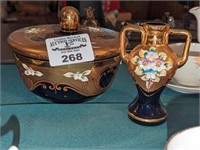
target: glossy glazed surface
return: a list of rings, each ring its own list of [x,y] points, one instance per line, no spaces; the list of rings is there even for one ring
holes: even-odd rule
[[[131,119],[139,123],[146,125],[157,125],[164,122],[167,116],[167,112],[160,101],[160,96],[163,89],[166,85],[172,78],[176,72],[177,68],[181,67],[187,60],[189,51],[189,47],[191,42],[191,35],[187,30],[170,29],[169,25],[164,23],[158,22],[148,22],[141,26],[129,24],[123,27],[120,33],[120,53],[122,59],[126,65],[133,80],[138,88],[138,93],[134,101],[129,105],[128,110],[128,114]],[[185,46],[183,51],[183,55],[178,57],[168,45],[168,39],[170,34],[183,35],[187,37],[186,39]],[[134,48],[129,55],[126,51],[125,43],[126,42],[126,35],[127,31],[140,32],[141,34],[141,43]]]
[[[29,90],[35,93],[40,96],[48,98],[55,102],[68,103],[82,102],[85,99],[90,97],[95,96],[105,91],[111,84],[114,78],[119,66],[120,61],[120,57],[118,56],[112,58],[101,60],[102,61],[87,62],[79,64],[73,64],[56,67],[51,67],[48,61],[39,60],[37,59],[33,59],[14,53],[15,58],[15,62],[19,70],[20,75]]]

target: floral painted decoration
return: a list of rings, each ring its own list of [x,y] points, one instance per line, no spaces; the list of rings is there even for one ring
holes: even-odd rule
[[[31,76],[29,75],[34,76],[35,75],[41,77],[43,74],[41,72],[33,70],[32,68],[27,66],[26,64],[22,63],[22,65],[24,68],[25,69],[24,74],[28,76]]]
[[[146,88],[148,89],[152,86],[154,82],[158,82],[160,81],[160,77],[165,76],[167,75],[167,71],[171,69],[173,65],[172,62],[168,61],[166,61],[167,57],[166,53],[162,52],[160,52],[158,53],[154,47],[152,47],[148,50],[140,50],[139,55],[138,57],[137,55],[133,58],[132,59],[132,63],[136,65],[138,65],[137,66],[134,72],[138,75],[142,77],[140,78],[144,81],[146,81]]]
[[[85,76],[88,75],[91,73],[91,70],[87,70],[81,73],[79,72],[74,73],[70,72],[64,74],[65,77],[70,78],[74,78],[74,80],[79,80],[83,82],[89,81],[87,80],[89,79]]]
[[[196,66],[196,68],[199,68],[200,66],[200,57],[195,57],[192,59],[194,59]]]
[[[47,29],[35,28],[25,28],[25,33],[33,33],[37,34],[42,32],[46,30]]]

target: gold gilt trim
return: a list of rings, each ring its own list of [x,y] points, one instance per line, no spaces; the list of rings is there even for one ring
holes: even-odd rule
[[[20,54],[16,53],[14,53],[14,55],[16,59],[17,60],[27,64],[30,64],[42,67],[48,67],[49,69],[52,68],[58,68],[63,69],[61,68],[68,69],[73,69],[86,68],[90,68],[101,67],[106,65],[110,65],[114,63],[119,63],[120,61],[120,56],[118,55],[111,58],[104,59],[100,60],[98,60],[87,62],[80,63],[67,65],[59,66],[55,67],[51,67],[49,64],[49,61],[48,61],[37,59],[32,58],[24,56]]]
[[[138,87],[143,94],[147,97],[149,97],[153,96],[158,93],[161,88],[161,87],[154,92],[155,93],[150,94],[146,94],[140,86],[138,84]]]
[[[17,53],[26,57],[28,57],[36,59],[41,59],[45,61],[49,60],[45,44],[45,39],[49,38],[62,36],[66,34],[60,33],[60,29],[59,24],[45,24],[43,25],[37,25],[33,27],[29,28],[25,27],[11,33],[8,38],[8,43],[13,49],[13,51]],[[105,28],[98,28],[103,31],[101,31],[95,32],[90,30],[83,25],[79,25],[78,30],[79,31],[83,33],[87,33],[91,36],[90,37],[92,43],[96,42],[98,44],[92,45],[95,56],[95,61],[112,57],[119,56],[119,32],[117,32],[113,30],[109,30]],[[69,30],[64,27],[62,30],[67,30],[70,32],[77,29],[74,25],[73,29],[69,29]],[[32,32],[37,33],[35,34],[31,33],[31,34],[23,32],[25,31]],[[107,45],[103,43],[108,42]],[[69,22],[73,22],[73,18],[72,20]],[[64,23],[66,23],[65,20]]]
[[[139,121],[149,123],[155,123],[163,121],[167,118],[167,115],[161,118],[155,119],[147,119],[141,118],[128,111],[128,115],[132,118]]]
[[[31,88],[30,90],[34,90],[35,89],[39,86],[42,86],[43,89],[47,89],[48,88],[49,90],[56,91],[61,91],[63,90],[65,92],[69,91],[67,90],[69,89],[73,90],[80,94],[81,94],[80,89],[77,87],[71,87],[70,85],[66,85],[66,83],[54,83],[47,80],[42,80],[35,82]],[[51,84],[49,86],[45,85],[45,83],[47,83]],[[63,86],[63,88],[62,88],[59,86]],[[42,83],[43,81],[44,83]]]
[[[86,87],[86,86],[90,85],[87,83],[83,83],[82,88],[82,89],[77,86],[73,84],[66,85],[68,84],[64,83],[57,83],[51,82],[47,80],[41,80],[34,83],[31,78],[30,78],[26,76],[22,73],[22,75],[23,79],[27,78],[29,81],[30,82],[31,80],[31,84],[29,86],[27,82],[26,84],[28,85],[29,90],[33,91],[34,90],[38,87],[41,86],[41,88],[46,89],[48,89],[55,92],[56,94],[58,90],[59,91],[62,91],[67,92],[69,88],[70,89],[82,95],[87,96],[91,96],[96,95],[100,93],[106,89],[105,87],[104,89],[94,92],[89,92]],[[49,83],[51,85],[45,85],[45,83]],[[60,87],[63,86],[63,88]]]

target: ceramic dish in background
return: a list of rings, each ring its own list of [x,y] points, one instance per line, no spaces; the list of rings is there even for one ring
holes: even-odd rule
[[[199,94],[200,92],[200,87],[199,86],[195,87],[194,86],[192,87],[188,86],[184,86],[177,83],[174,78],[167,84],[167,87],[173,90],[181,93],[190,94]]]
[[[200,150],[200,126],[195,126],[197,127],[193,127],[186,129],[185,129],[174,134],[169,138],[165,145],[165,150]]]
[[[181,67],[178,69],[177,70],[172,80],[169,82],[167,86],[173,90],[180,92],[187,93],[199,93],[200,85],[200,43],[191,43],[189,53],[188,59],[186,63]],[[177,56],[181,56],[184,47],[184,43],[175,43],[169,45],[177,55]]]

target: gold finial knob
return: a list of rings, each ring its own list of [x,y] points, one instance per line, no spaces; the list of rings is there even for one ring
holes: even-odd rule
[[[78,28],[79,20],[79,13],[77,9],[73,7],[69,6],[62,8],[60,12],[60,23],[61,31],[64,32],[73,33],[71,32],[76,32]]]

